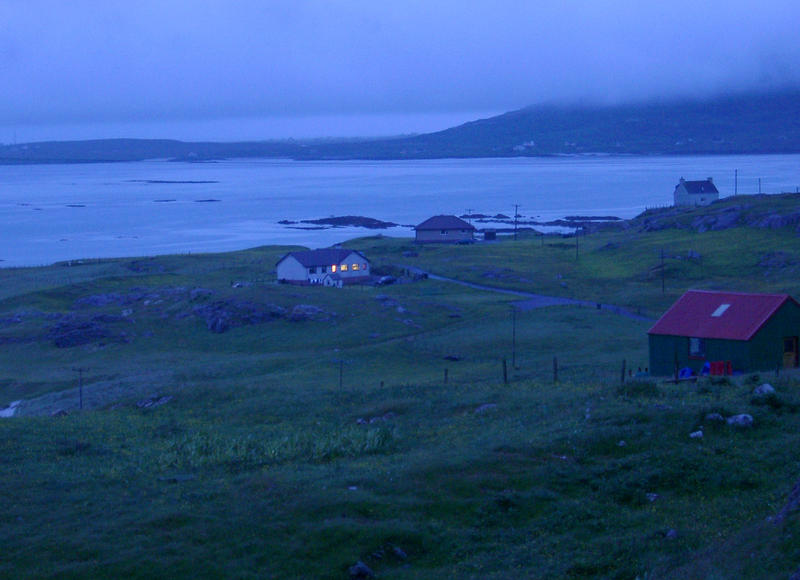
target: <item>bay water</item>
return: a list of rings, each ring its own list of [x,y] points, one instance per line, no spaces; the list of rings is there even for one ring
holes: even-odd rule
[[[751,155],[673,157],[661,156],[411,160],[405,161],[297,161],[277,159],[247,159],[202,163],[184,163],[159,160],[124,163],[96,164],[0,165],[0,266],[32,266],[67,260],[226,251],[264,245],[297,245],[311,248],[324,247],[359,236],[377,233],[400,237],[413,237],[413,226],[433,215],[473,213],[513,215],[516,207],[523,220],[549,221],[572,215],[632,217],[649,207],[670,206],[675,185],[681,177],[691,180],[713,177],[722,197],[738,194],[794,192],[800,187],[800,155]],[[399,227],[374,231],[356,227],[313,229],[307,224],[278,223],[348,215],[363,216],[398,223]]]

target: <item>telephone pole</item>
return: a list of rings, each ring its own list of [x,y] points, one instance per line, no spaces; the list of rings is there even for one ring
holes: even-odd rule
[[[83,407],[83,373],[88,371],[88,368],[80,367],[73,367],[72,370],[78,373],[79,383],[79,407],[82,411]]]

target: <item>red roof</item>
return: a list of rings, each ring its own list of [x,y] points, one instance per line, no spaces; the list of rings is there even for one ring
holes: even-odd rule
[[[648,334],[683,336],[714,339],[750,340],[786,301],[790,301],[800,307],[792,297],[786,294],[758,294],[689,290],[648,330]]]

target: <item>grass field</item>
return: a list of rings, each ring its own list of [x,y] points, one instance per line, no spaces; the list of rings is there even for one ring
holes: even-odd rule
[[[266,247],[226,254],[107,260],[29,269],[0,269],[0,404],[20,400],[18,416],[0,421],[1,576],[49,578],[118,577],[347,578],[349,567],[362,560],[379,578],[788,578],[800,562],[798,515],[774,523],[800,471],[796,450],[800,431],[800,378],[791,372],[678,385],[620,374],[647,365],[647,321],[579,305],[515,310],[518,297],[431,280],[380,287],[308,288],[275,284],[274,264],[286,248]],[[579,238],[534,237],[468,246],[416,247],[407,240],[367,237],[348,244],[367,253],[377,271],[396,273],[409,266],[481,284],[622,306],[654,318],[688,287],[799,293],[800,247],[793,231],[738,229],[699,234],[682,231],[596,233]],[[222,305],[259,321],[212,333],[206,316]],[[751,413],[756,426],[740,431],[707,416]],[[752,389],[767,380],[778,392],[767,399],[753,398]],[[664,293],[659,266],[665,249]]]

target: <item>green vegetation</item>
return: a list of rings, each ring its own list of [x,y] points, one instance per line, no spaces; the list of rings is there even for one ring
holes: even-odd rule
[[[785,578],[796,570],[800,551],[798,514],[774,522],[799,474],[795,450],[800,424],[800,376],[789,372],[678,386],[647,376],[621,378],[622,361],[634,372],[647,365],[646,319],[618,315],[606,309],[569,305],[527,310],[523,298],[430,279],[381,287],[311,288],[275,284],[274,263],[287,248],[266,247],[226,254],[107,260],[29,269],[0,269],[0,404],[21,400],[16,417],[0,420],[1,577],[126,577],[347,578],[349,568],[361,560],[381,578]],[[366,252],[376,267],[398,274],[409,266],[485,285],[614,304],[653,318],[688,287],[800,293],[794,263],[800,261],[797,236],[786,228],[769,230],[740,228],[700,233],[680,229],[603,231],[581,236],[576,258],[575,237],[534,236],[488,244],[416,247],[407,240],[376,237],[354,240],[351,246]],[[741,430],[714,420],[713,415],[752,414],[755,427]],[[754,398],[752,389],[768,380],[777,393]],[[661,293],[660,249],[666,254],[665,293]]]

